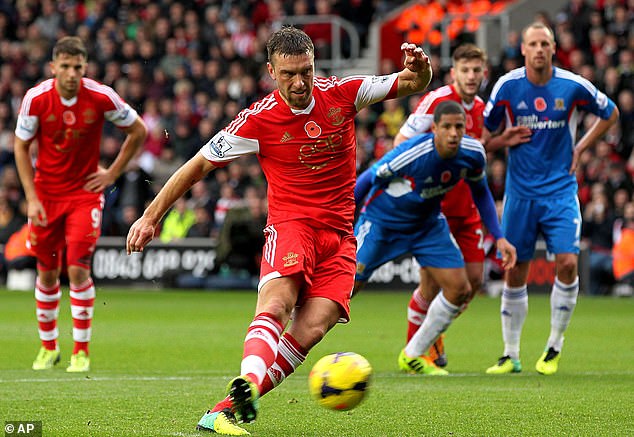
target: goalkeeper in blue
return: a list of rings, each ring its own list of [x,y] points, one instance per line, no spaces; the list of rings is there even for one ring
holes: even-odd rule
[[[428,289],[441,289],[429,306],[428,313],[421,326],[402,351],[398,359],[399,367],[404,371],[429,375],[446,375],[447,371],[436,366],[430,358],[424,354],[441,334],[447,329],[467,301],[471,291],[460,249],[450,232],[447,221],[439,207],[445,193],[463,179],[467,182],[484,223],[496,239],[496,244],[506,268],[514,267],[516,259],[516,249],[503,237],[492,197],[485,178],[486,159],[485,150],[480,142],[465,135],[466,115],[461,105],[452,100],[439,103],[433,114],[432,132],[414,137],[400,144],[358,177],[354,198],[359,203],[366,199],[355,229],[358,246],[354,294],[361,289],[375,270],[385,263],[409,252],[429,274],[431,284],[420,284]]]
[[[578,266],[581,220],[575,173],[581,154],[606,132],[618,120],[618,110],[610,99],[587,80],[575,74],[552,65],[555,43],[552,30],[542,23],[534,23],[523,29],[521,49],[525,59],[525,66],[511,71],[499,79],[485,108],[485,129],[483,137],[490,152],[497,149],[489,139],[492,132],[510,128],[525,130],[520,141],[502,144],[508,148],[506,187],[502,224],[504,234],[517,249],[518,262],[516,267],[506,272],[501,302],[501,312],[504,353],[495,365],[486,370],[490,375],[521,372],[520,351],[520,336],[528,310],[527,279],[538,236],[543,235],[549,252],[555,255],[556,274],[550,298],[551,306],[550,334],[543,353],[535,365],[536,371],[547,376],[557,372],[566,329],[576,305],[579,289]],[[580,140],[576,142],[576,129],[580,119],[580,110],[594,114],[597,118]]]

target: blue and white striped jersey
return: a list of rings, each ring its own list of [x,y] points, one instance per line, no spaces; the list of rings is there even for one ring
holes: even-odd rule
[[[519,198],[532,199],[551,197],[563,197],[577,192],[577,182],[574,174],[569,174],[576,137],[577,126],[580,121],[579,111],[587,111],[593,113],[603,119],[608,119],[614,109],[614,102],[596,88],[592,83],[580,76],[560,68],[553,68],[553,76],[545,86],[537,86],[527,80],[525,66],[511,71],[500,78],[495,85],[484,112],[486,128],[493,133],[503,121],[506,127],[523,125],[529,127],[532,131],[531,141],[509,148],[506,183],[506,193]]]

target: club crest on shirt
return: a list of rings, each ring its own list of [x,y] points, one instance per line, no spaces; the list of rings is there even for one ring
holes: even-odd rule
[[[314,121],[311,120],[305,124],[304,128],[307,134],[310,138],[316,138],[320,135],[322,131],[320,126]]]
[[[451,179],[452,176],[451,171],[447,170],[441,173],[441,177],[440,178],[442,183],[448,183]]]
[[[534,101],[534,106],[537,111],[542,112],[546,110],[547,108],[547,104],[544,98],[540,97],[536,97]]]
[[[220,136],[215,142],[213,139],[209,142],[209,146],[211,154],[219,158],[224,158],[227,152],[231,149],[230,145],[226,143],[224,136]]]
[[[566,110],[565,103],[563,98],[556,98],[555,101],[555,105],[554,109],[559,111]]]
[[[282,258],[284,262],[284,267],[289,267],[298,264],[298,259],[299,255],[296,253],[292,252],[288,252],[288,254]]]
[[[62,117],[64,124],[68,125],[72,125],[76,123],[76,118],[75,114],[71,111],[67,110],[63,112]]]
[[[331,121],[334,126],[338,126],[342,124],[345,120],[345,119],[342,113],[342,108],[338,108],[330,107],[327,113],[327,116]]]

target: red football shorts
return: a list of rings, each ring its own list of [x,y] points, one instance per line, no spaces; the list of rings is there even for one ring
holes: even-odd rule
[[[35,226],[29,222],[30,233],[29,238],[30,245],[36,255],[39,269],[45,271],[56,269],[62,267],[62,255],[66,250],[66,266],[77,266],[89,269],[96,244],[101,232],[101,221],[104,202],[103,196],[100,196],[58,200],[40,199],[47,215],[47,227]]]
[[[296,275],[303,277],[303,284],[297,304],[299,307],[307,298],[322,297],[336,302],[340,308],[340,323],[349,322],[350,301],[356,268],[356,240],[353,234],[347,234],[329,229],[316,228],[310,220],[298,220],[267,226],[264,231],[266,241],[264,246],[258,290],[271,279]]]
[[[484,233],[479,215],[477,213],[467,217],[447,217],[448,223],[452,234],[456,240],[460,248],[466,263],[483,263],[485,257],[483,245]]]

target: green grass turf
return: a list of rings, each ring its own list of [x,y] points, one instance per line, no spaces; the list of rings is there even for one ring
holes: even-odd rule
[[[530,295],[530,311],[524,329],[522,352],[524,370],[520,375],[486,376],[483,369],[493,364],[502,351],[498,299],[478,297],[448,331],[446,342],[450,377],[426,377],[406,375],[397,371],[396,358],[405,340],[405,309],[410,294],[366,292],[352,300],[352,323],[336,327],[310,354],[305,364],[292,377],[262,399],[258,422],[247,426],[254,436],[525,436],[617,436],[634,435],[634,299],[581,297],[571,324],[557,375],[546,377],[535,373],[533,365],[542,351],[549,331],[549,303],[546,296]],[[244,334],[254,310],[255,292],[206,292],[115,290],[98,288],[91,354],[93,368],[86,376],[64,372],[72,345],[68,295],[65,288],[60,317],[60,337],[63,360],[53,371],[35,372],[29,368],[39,346],[32,293],[0,291],[0,420],[42,420],[45,436],[196,436],[195,425],[205,409],[224,396],[225,384],[238,373]],[[355,351],[365,356],[374,367],[374,377],[368,398],[357,408],[349,412],[334,412],[319,407],[308,395],[307,375],[310,368],[322,355],[338,351]]]

